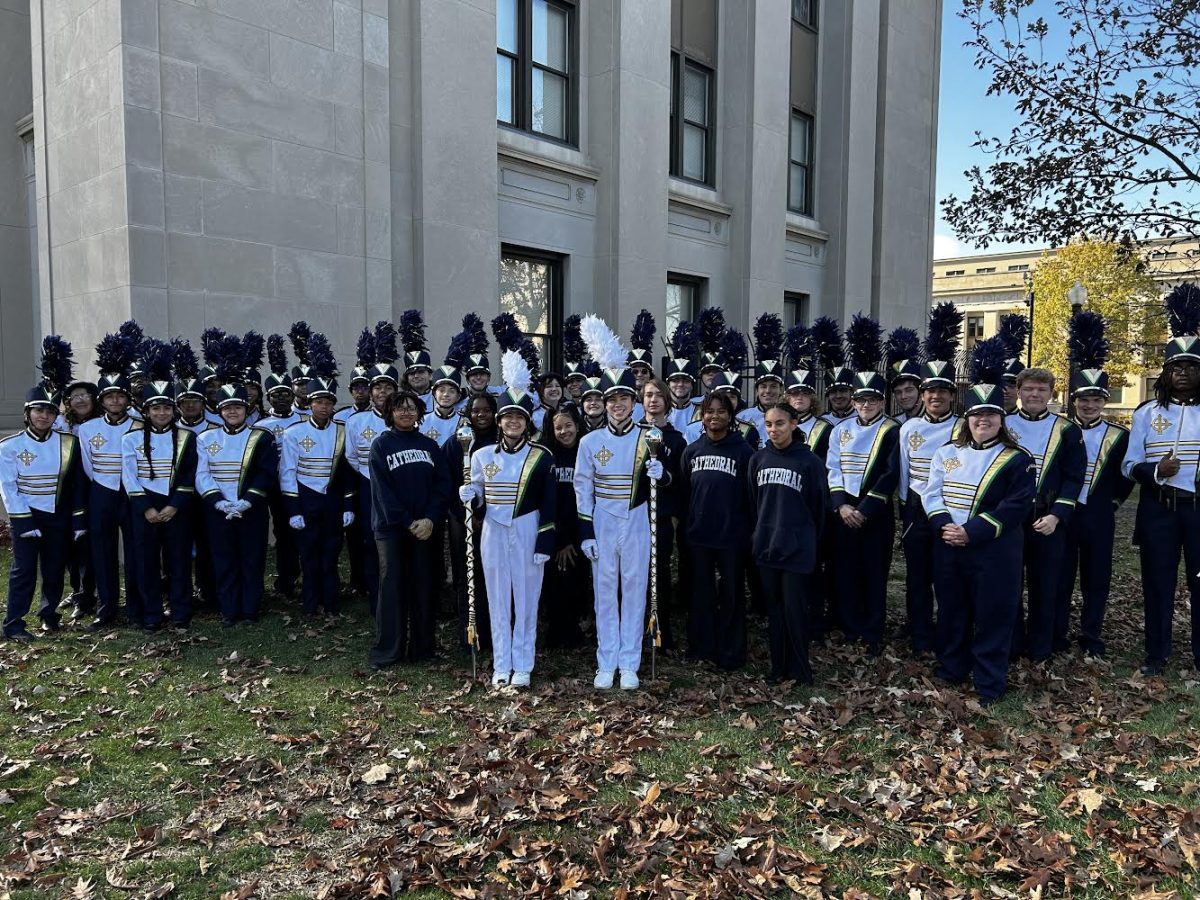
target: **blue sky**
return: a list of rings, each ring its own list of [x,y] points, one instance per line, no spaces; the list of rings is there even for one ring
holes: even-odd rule
[[[936,190],[938,201],[952,193],[961,197],[967,194],[967,183],[962,173],[972,165],[986,166],[988,158],[971,147],[976,129],[990,136],[1005,136],[1017,119],[1012,97],[986,97],[989,74],[974,67],[974,50],[962,45],[974,35],[970,25],[956,14],[962,5],[958,0],[944,0]],[[984,252],[958,242],[941,216],[939,207],[935,229],[934,258]],[[1055,12],[1051,0],[1039,0],[1034,9],[1048,18]],[[986,252],[1020,249],[1020,245],[993,245]]]

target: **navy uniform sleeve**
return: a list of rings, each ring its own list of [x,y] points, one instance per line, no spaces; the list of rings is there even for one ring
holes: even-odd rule
[[[868,518],[890,507],[891,499],[897,488],[899,481],[899,426],[886,423],[882,426],[888,429],[881,439],[880,453],[875,465],[882,468],[879,477],[875,479],[868,491],[860,500],[857,509],[863,516]]]
[[[73,531],[81,531],[87,528],[86,508],[89,484],[83,465],[81,447],[77,438],[73,436],[68,436],[75,445],[71,454],[66,477],[69,483],[68,489],[64,491],[64,496],[70,501],[70,514]]]
[[[542,494],[539,509],[538,530],[535,546],[535,552],[549,556],[554,554],[556,547],[557,483],[553,456],[547,451],[543,451],[537,470],[531,477],[536,478],[540,481]]]
[[[259,438],[251,457],[249,471],[246,475],[246,483],[245,498],[254,503],[263,503],[271,489],[277,485],[278,475],[278,456],[277,449],[273,436],[265,430],[261,430]]]
[[[195,492],[195,482],[197,463],[197,456],[195,436],[185,429],[177,429],[175,440],[183,445],[177,448],[174,487],[167,502],[179,512],[183,512],[190,504]]]
[[[963,524],[969,543],[977,545],[995,540],[1007,529],[1011,530],[1018,529],[1032,510],[1036,493],[1036,467],[1032,458],[1025,451],[1019,451],[1005,466],[1005,478],[1001,484],[993,483],[990,491],[1001,491],[1002,499],[994,508],[971,517]]]
[[[1122,430],[1109,457],[1117,461],[1113,475],[1114,481],[1113,495],[1114,507],[1118,507],[1126,501],[1132,492],[1135,482],[1121,473],[1120,468],[1120,462],[1126,455],[1128,448],[1130,432]]]
[[[1058,494],[1050,510],[1064,525],[1068,523],[1078,501],[1086,473],[1087,455],[1081,430],[1072,423],[1064,430],[1062,447],[1059,460],[1061,479]]]

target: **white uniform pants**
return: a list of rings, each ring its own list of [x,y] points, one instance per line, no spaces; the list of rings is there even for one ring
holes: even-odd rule
[[[636,674],[640,666],[649,568],[650,538],[647,509],[644,504],[630,511],[629,518],[618,518],[597,507],[592,514],[599,558],[593,565],[596,623],[598,643],[597,665],[600,672],[622,671]]]
[[[484,519],[481,537],[481,554],[490,611],[494,673],[507,676],[512,672],[531,672],[534,666],[538,603],[545,568],[532,563],[538,528],[538,514],[531,513],[515,518],[509,526]]]

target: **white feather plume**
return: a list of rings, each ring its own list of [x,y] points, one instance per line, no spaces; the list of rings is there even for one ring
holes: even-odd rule
[[[503,381],[509,390],[515,393],[520,392],[528,392],[531,381],[531,373],[527,363],[519,352],[515,350],[507,350],[501,357],[501,374]]]
[[[603,320],[593,314],[589,314],[582,319],[580,326],[580,333],[588,349],[590,357],[604,370],[620,368],[626,364],[628,354],[620,339],[607,325]]]

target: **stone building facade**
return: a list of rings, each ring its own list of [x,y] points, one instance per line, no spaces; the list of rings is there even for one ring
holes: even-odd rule
[[[920,324],[929,305],[941,2],[937,0],[375,0],[0,0],[0,244],[0,427],[15,424],[41,334],[58,331],[75,342],[90,371],[91,347],[103,332],[132,315],[152,334],[197,337],[206,325],[277,332],[301,317],[328,334],[346,367],[359,329],[412,306],[424,309],[435,358],[469,309],[489,317],[509,307],[549,349],[565,315],[594,310],[625,332],[640,307],[655,312],[661,324],[716,303],[742,328],[767,309],[798,319],[871,311],[889,325]]]

